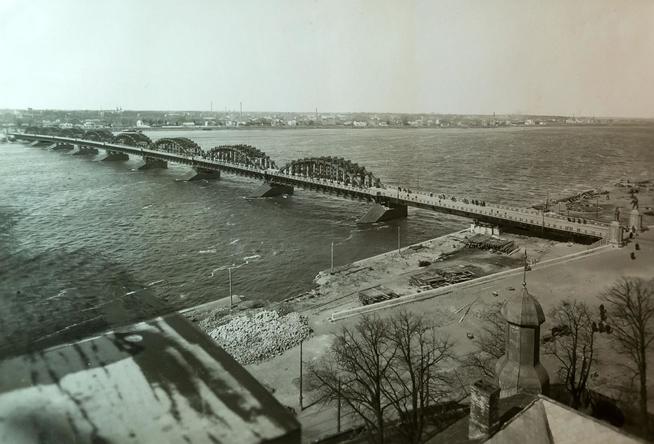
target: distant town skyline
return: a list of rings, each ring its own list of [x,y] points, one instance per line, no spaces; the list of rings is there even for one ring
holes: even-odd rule
[[[241,101],[245,112],[341,112],[482,115],[503,114],[654,118],[654,12],[654,2],[643,0],[550,1],[413,1],[399,2],[368,0],[310,2],[295,0],[229,2],[198,0],[182,3],[170,0],[131,2],[124,0],[93,2],[66,0],[56,2],[5,0],[0,4],[0,52],[5,63],[0,73],[0,109],[105,109],[210,111],[238,110]]]

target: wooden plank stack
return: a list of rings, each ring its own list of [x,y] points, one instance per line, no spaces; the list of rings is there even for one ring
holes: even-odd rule
[[[458,270],[454,271],[438,270],[431,270],[423,272],[411,276],[409,280],[412,285],[423,288],[437,288],[448,285],[469,280],[475,277],[474,273],[468,270]]]
[[[363,290],[358,293],[359,300],[362,305],[367,305],[399,297],[399,295],[391,290],[380,285],[367,289]]]
[[[477,234],[472,236],[466,240],[466,246],[469,248],[476,248],[484,250],[490,250],[507,254],[513,251],[515,248],[514,242],[510,240],[495,238],[488,235],[481,234]]]

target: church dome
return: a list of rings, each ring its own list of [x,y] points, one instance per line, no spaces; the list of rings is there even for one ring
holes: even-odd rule
[[[523,286],[523,290],[507,299],[502,307],[501,312],[507,322],[524,327],[537,327],[545,321],[544,311],[538,301],[527,290],[526,286]]]

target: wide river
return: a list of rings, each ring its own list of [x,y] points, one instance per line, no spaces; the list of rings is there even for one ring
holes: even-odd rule
[[[191,169],[170,164],[169,169],[144,172],[136,171],[142,160],[134,158],[126,162],[99,162],[103,155],[88,157],[50,151],[18,143],[0,143],[0,350],[34,342],[56,331],[73,331],[72,324],[93,330],[124,321],[144,318],[224,297],[228,294],[228,267],[233,265],[233,292],[254,299],[280,300],[307,290],[318,272],[329,267],[331,241],[335,243],[336,266],[395,248],[397,225],[401,228],[402,244],[418,242],[461,228],[464,221],[447,215],[412,209],[407,219],[387,224],[356,226],[356,219],[365,212],[368,204],[300,190],[288,198],[247,199],[258,183],[249,179],[227,175],[214,182],[184,182]],[[565,128],[453,129],[384,129],[164,131],[145,132],[153,139],[180,136],[191,138],[205,149],[222,144],[249,143],[268,153],[279,165],[296,158],[333,155],[352,159],[376,174],[385,184],[525,206],[544,201],[548,195],[562,195],[608,183],[623,176],[638,178],[654,171],[654,127],[571,127]],[[121,309],[108,309],[115,301]]]

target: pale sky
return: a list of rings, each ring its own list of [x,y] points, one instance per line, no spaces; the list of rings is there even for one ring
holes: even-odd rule
[[[208,110],[213,100],[214,110],[237,109],[241,100],[245,110],[274,111],[319,111],[422,112],[474,114],[511,113],[638,117],[654,117],[654,0],[431,0],[398,1],[374,0],[101,0],[0,0],[0,108],[112,109]]]

